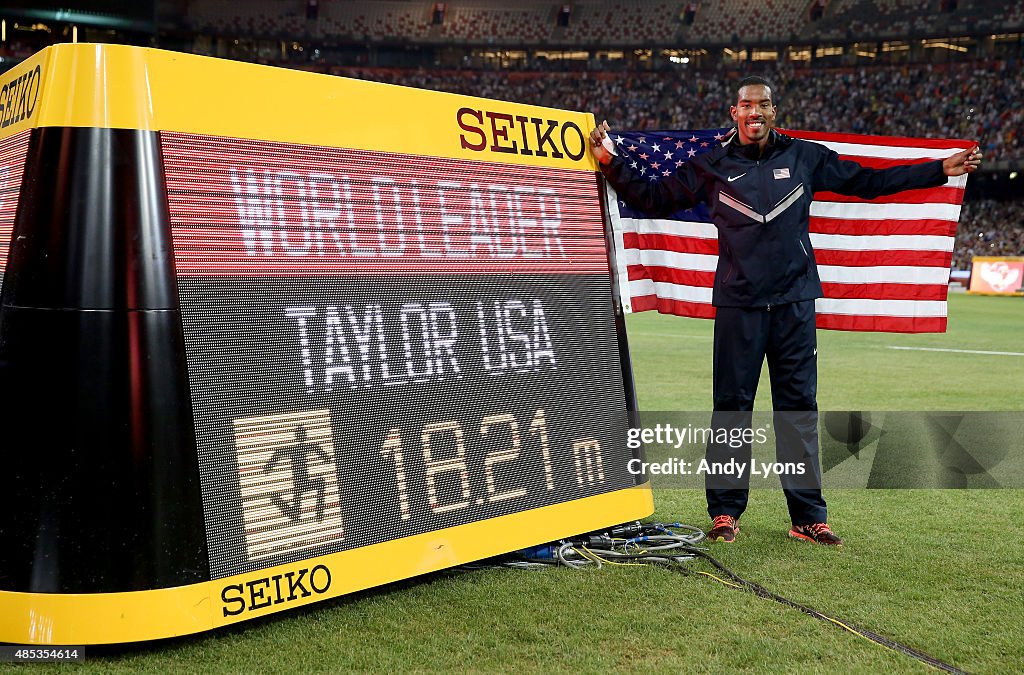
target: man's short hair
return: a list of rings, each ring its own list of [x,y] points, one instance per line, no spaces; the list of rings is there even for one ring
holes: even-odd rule
[[[761,85],[766,87],[770,90],[773,104],[775,101],[775,87],[766,79],[759,76],[746,76],[738,84],[736,88],[737,98],[740,90],[744,87],[754,85]]]

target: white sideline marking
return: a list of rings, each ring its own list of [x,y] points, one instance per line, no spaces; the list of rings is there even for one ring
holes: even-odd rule
[[[893,346],[891,345],[887,347],[891,349],[904,350],[926,351],[937,352],[946,352],[972,354],[995,355],[1024,356],[1024,352],[985,351],[979,350],[970,350],[942,348],[914,347],[900,346]]]

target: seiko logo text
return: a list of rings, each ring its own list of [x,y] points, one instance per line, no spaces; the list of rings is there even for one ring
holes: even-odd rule
[[[242,613],[294,601],[327,592],[332,582],[330,570],[322,564],[315,566],[311,569],[305,568],[247,582],[243,584],[233,584],[222,588],[223,616],[236,616]]]
[[[584,135],[579,126],[570,121],[559,122],[555,120],[464,108],[457,111],[457,123],[464,133],[460,134],[461,147],[469,150],[498,152],[560,159],[567,156],[573,160],[579,160],[584,156],[586,148]]]
[[[0,128],[4,128],[31,117],[34,111],[38,97],[41,79],[41,67],[37,65],[34,69],[3,85],[0,91]]]

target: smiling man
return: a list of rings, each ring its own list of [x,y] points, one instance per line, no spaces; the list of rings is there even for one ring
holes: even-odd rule
[[[737,86],[737,102],[729,110],[736,127],[718,147],[681,165],[672,176],[655,182],[637,174],[613,150],[606,121],[591,132],[591,149],[603,172],[622,200],[652,216],[665,216],[705,201],[718,232],[719,255],[711,299],[716,309],[714,336],[713,429],[748,428],[762,365],[768,359],[778,462],[797,461],[807,464],[807,474],[799,479],[781,476],[792,525],[790,537],[830,545],[843,544],[828,525],[826,503],[821,494],[817,436],[815,299],[823,296],[808,229],[810,206],[814,192],[829,191],[868,199],[909,189],[940,186],[950,177],[976,171],[983,157],[976,147],[933,162],[880,169],[865,168],[816,143],[789,137],[773,129],[777,112],[770,83],[761,77],[746,77]],[[748,498],[748,474],[736,478],[706,477],[707,501],[712,523],[708,536],[711,541],[734,542]],[[751,444],[738,448],[712,442],[707,445],[707,462],[738,462],[750,466]]]

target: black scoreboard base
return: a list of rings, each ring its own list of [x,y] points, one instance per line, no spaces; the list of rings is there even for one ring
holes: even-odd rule
[[[0,641],[21,644],[89,644],[140,641],[189,634],[646,516],[654,510],[646,477],[631,474],[627,435],[635,410],[626,340],[595,171],[583,137],[592,116],[152,50],[109,45],[57,45],[37,54],[4,75],[0,118],[0,422],[4,430],[0,484]]]

